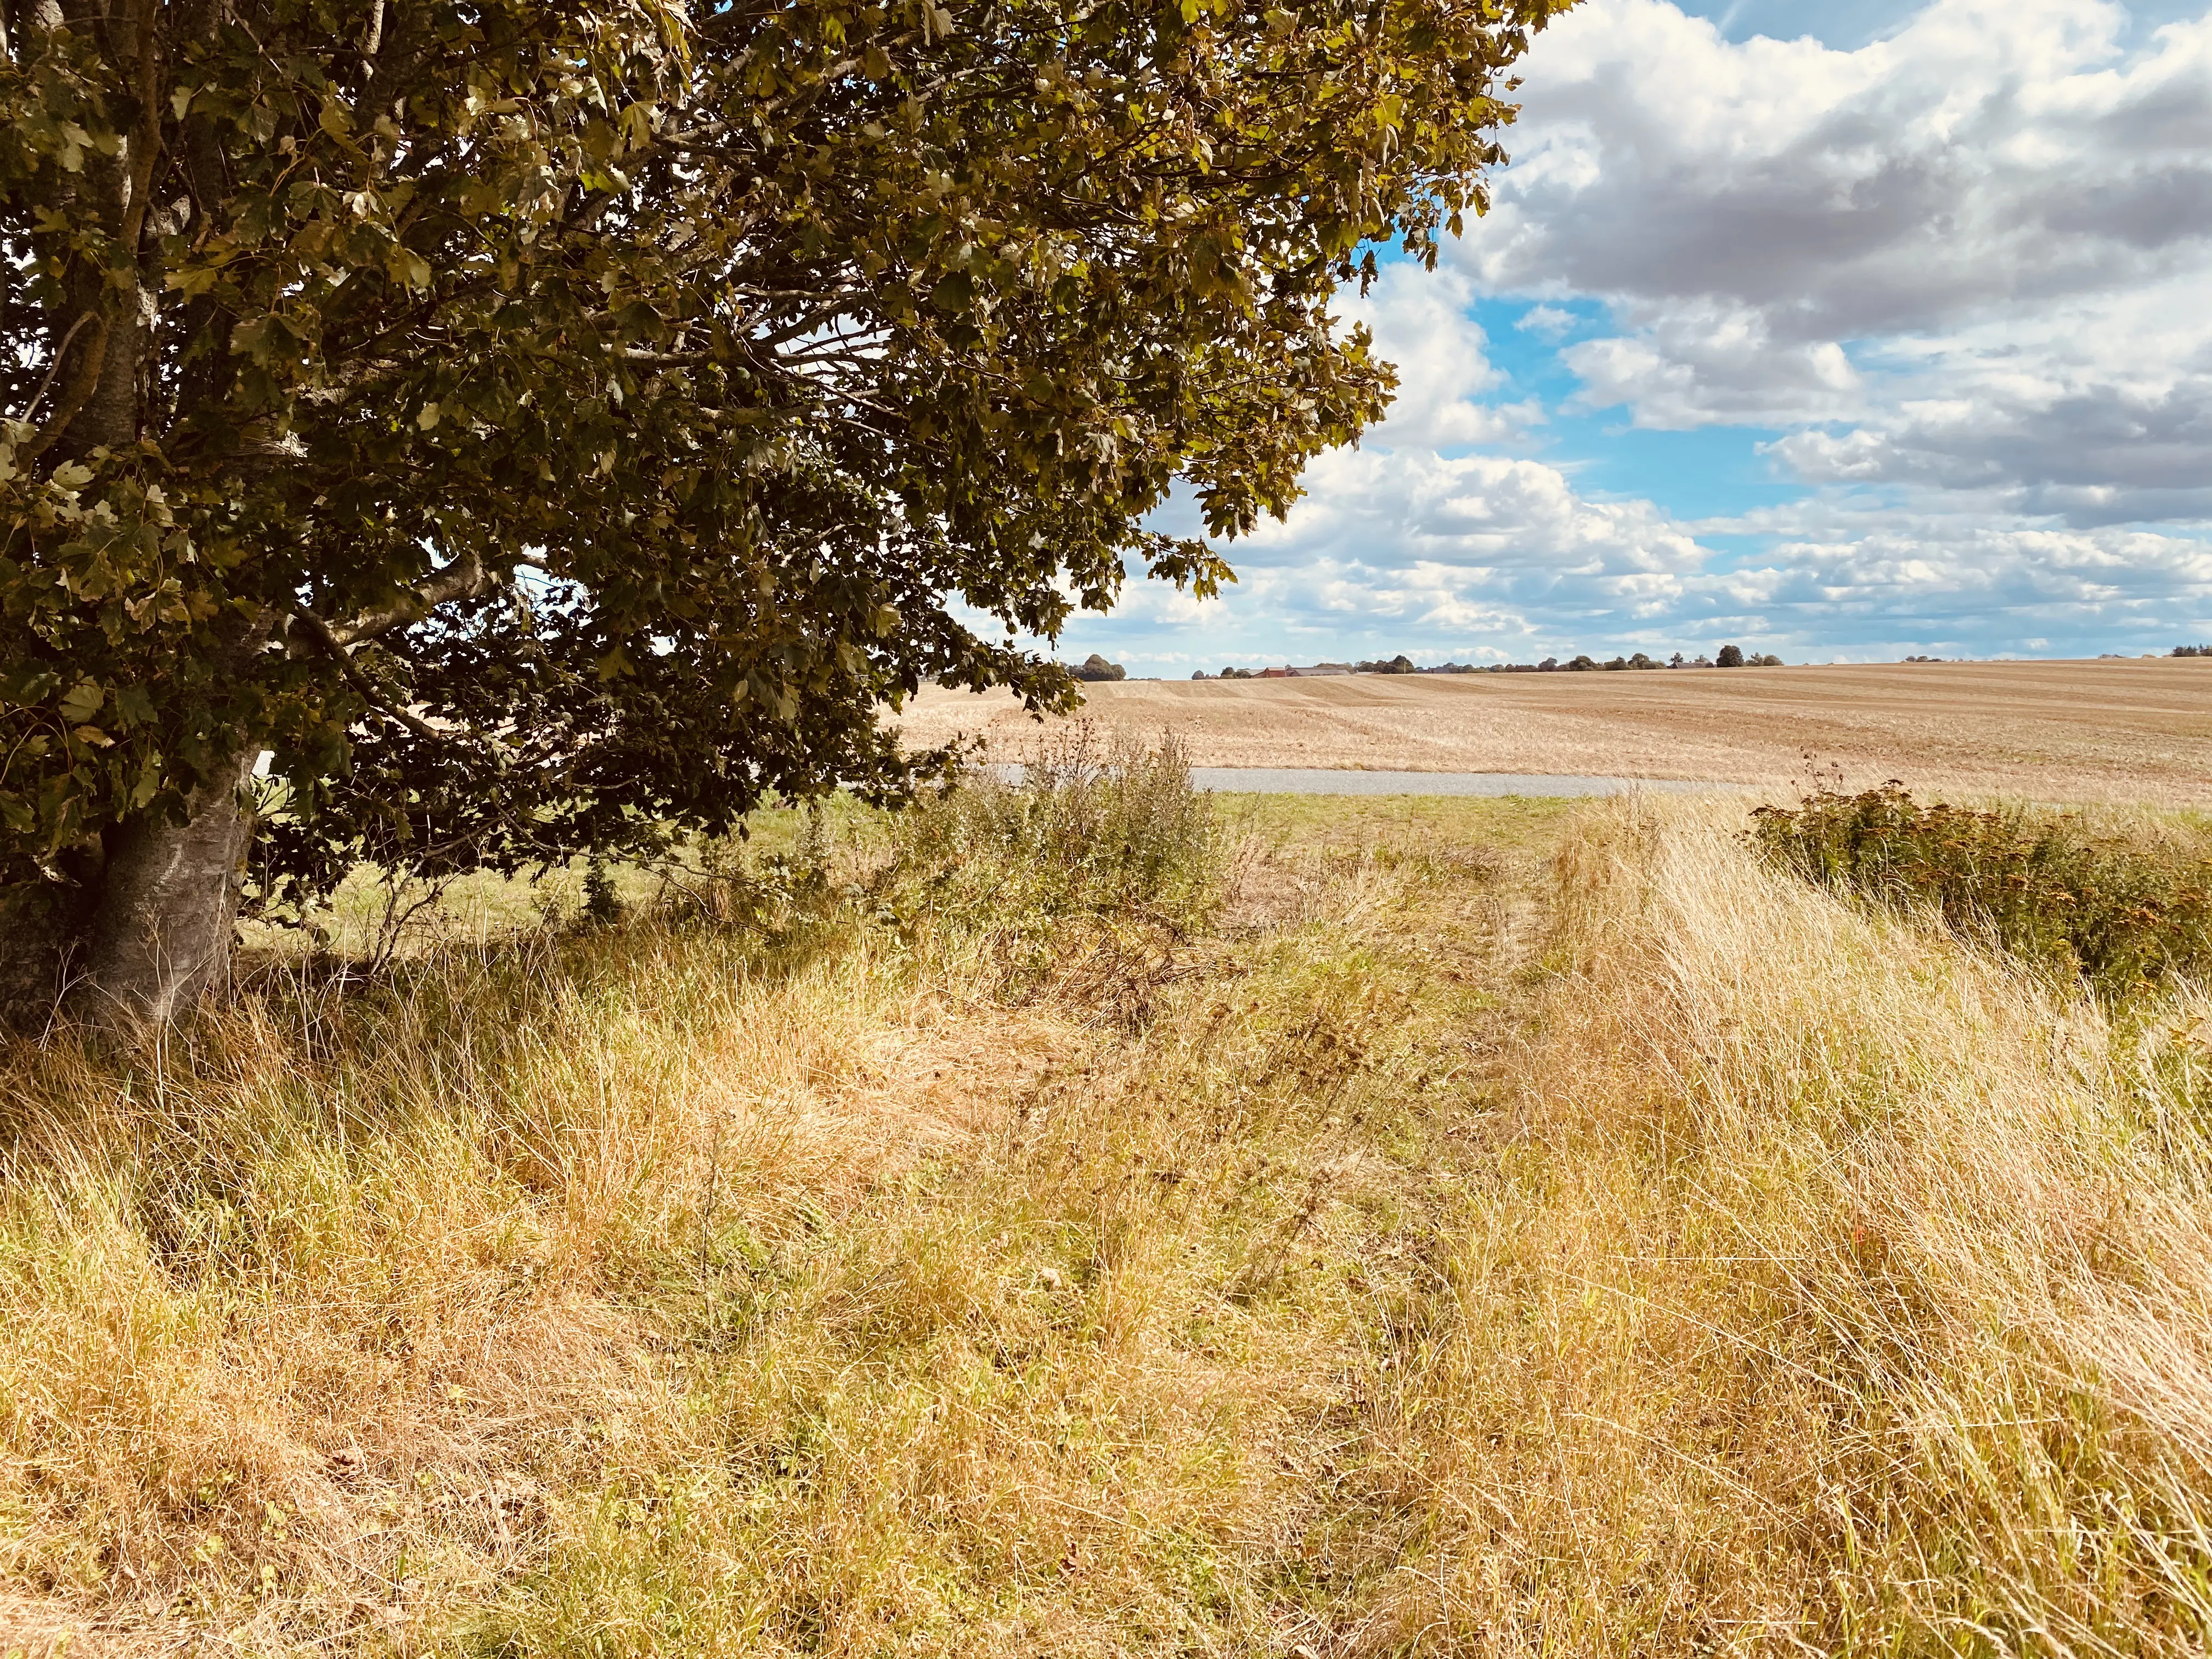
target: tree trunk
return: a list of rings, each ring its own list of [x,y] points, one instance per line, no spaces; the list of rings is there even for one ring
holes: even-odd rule
[[[184,823],[138,821],[121,828],[108,852],[102,896],[93,920],[86,973],[71,991],[71,1006],[95,1024],[126,1030],[162,1024],[177,1018],[208,993],[227,988],[237,911],[253,821],[244,795],[256,756],[249,749],[211,783],[193,793]]]
[[[195,211],[186,192],[169,188],[166,204],[154,199],[170,64],[221,19],[221,0],[32,0],[3,7],[12,62],[24,28],[63,31],[105,58],[120,102],[107,108],[117,143],[89,147],[56,185],[52,222],[25,235],[30,250],[58,274],[49,335],[59,356],[50,376],[52,400],[35,412],[47,420],[46,464],[86,458],[99,448],[125,453],[159,418],[163,371],[155,359],[163,235],[180,234]],[[33,1028],[52,1016],[63,984],[69,1011],[94,1024],[124,1031],[167,1022],[228,980],[231,943],[251,824],[242,791],[256,751],[251,749],[227,762],[189,800],[184,822],[130,820],[104,827],[58,860],[52,880],[0,890],[0,1024]],[[187,132],[185,168],[209,174],[210,152]],[[112,240],[111,252],[94,257],[77,244],[77,234],[94,228]],[[266,635],[265,622],[246,629],[236,647],[241,665]]]

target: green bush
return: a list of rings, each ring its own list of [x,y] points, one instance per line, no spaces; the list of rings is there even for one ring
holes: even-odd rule
[[[1805,797],[1798,809],[1758,808],[1752,838],[1771,856],[1808,880],[1903,908],[1929,908],[1961,936],[2066,974],[2078,974],[2107,1000],[2126,995],[2175,972],[2201,973],[2212,965],[2212,866],[2193,851],[2172,844],[2097,836],[2078,815],[1978,811],[1939,803],[1923,805],[1895,781],[1854,795],[1826,790]]]

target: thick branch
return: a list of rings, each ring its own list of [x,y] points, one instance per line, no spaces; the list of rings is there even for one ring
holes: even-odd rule
[[[72,336],[88,318],[94,324],[83,350],[76,373],[70,378],[53,416],[47,421],[19,457],[25,462],[36,459],[62,437],[98,388],[105,366],[107,336],[110,331],[109,299],[104,295],[99,310],[82,315],[70,331]]]
[[[368,641],[394,628],[419,621],[439,605],[458,599],[481,598],[493,590],[495,580],[474,550],[462,554],[417,587],[407,590],[395,604],[367,611],[349,623],[336,625],[313,624],[325,628],[329,638],[338,646],[349,646]]]
[[[119,241],[135,261],[139,253],[153,176],[161,148],[161,112],[155,34],[160,7],[156,0],[142,0],[137,23],[133,66],[138,104],[137,119],[130,140],[131,148],[129,189]]]
[[[26,406],[21,418],[27,421],[33,417],[39,406],[52,386],[65,360],[70,348],[78,333],[87,324],[95,319],[96,313],[88,312],[80,314],[71,325],[55,349],[52,359],[40,383]]]

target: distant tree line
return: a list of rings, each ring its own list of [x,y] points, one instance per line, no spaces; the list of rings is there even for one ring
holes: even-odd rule
[[[1192,678],[1243,679],[1279,676],[1286,672],[1299,676],[1331,673],[1449,674],[1626,671],[1697,668],[1775,667],[1784,665],[1779,655],[1749,653],[1731,643],[1723,647],[1710,659],[1701,655],[1690,660],[1679,652],[1663,662],[1641,652],[1601,662],[1585,653],[1564,661],[1552,656],[1533,664],[1463,665],[1451,662],[1421,669],[1402,653],[1389,659],[1375,659],[1345,665],[1322,664],[1309,669],[1267,670],[1224,667],[1218,676],[1208,676],[1201,671],[1193,673]],[[2202,653],[2212,656],[2212,647],[2205,647]]]

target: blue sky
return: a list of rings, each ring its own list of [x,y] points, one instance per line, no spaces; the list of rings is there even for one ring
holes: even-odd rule
[[[1898,30],[1924,8],[1912,0],[1729,0],[1724,3],[1689,4],[1680,8],[1687,15],[1711,21],[1728,40],[1741,41],[1761,34],[1784,40],[1809,35],[1834,48],[1854,49]],[[2154,0],[2129,8],[2130,25],[2138,29],[2199,16],[2203,7],[2169,0]]]
[[[1115,616],[1078,619],[1060,654],[1103,651],[1140,674],[1409,652],[1419,660],[1525,660],[1567,650],[1708,650],[1729,640],[1795,660],[2134,653],[2212,636],[2212,9],[2151,0],[2130,7],[2091,0],[1588,1],[1538,40],[1494,207],[1428,274],[1400,264],[1347,313],[1370,323],[1404,375],[1398,406],[1358,448],[1318,459],[1289,520],[1227,549],[1243,580],[1215,603],[1136,583]]]

